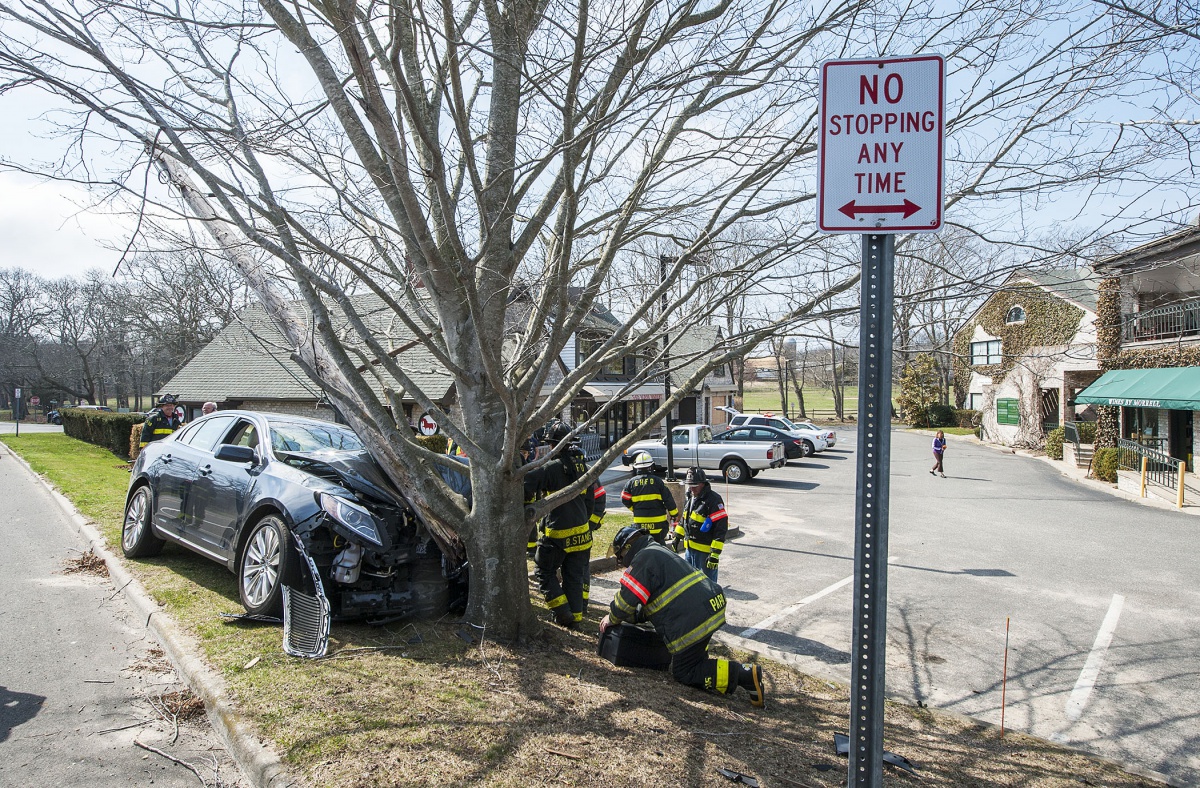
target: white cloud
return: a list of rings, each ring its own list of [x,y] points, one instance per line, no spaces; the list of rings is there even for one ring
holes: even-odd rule
[[[111,273],[121,254],[111,247],[122,248],[129,233],[122,218],[79,209],[79,205],[88,205],[88,195],[79,187],[64,183],[41,182],[20,173],[3,172],[0,178],[0,268],[22,267],[46,278],[80,275],[93,266]]]

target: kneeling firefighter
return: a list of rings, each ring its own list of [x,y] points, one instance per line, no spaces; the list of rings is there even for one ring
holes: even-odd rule
[[[726,600],[720,587],[681,557],[652,539],[648,532],[637,526],[626,526],[619,531],[613,541],[613,550],[619,562],[626,570],[620,580],[620,588],[610,607],[610,613],[601,621],[601,633],[613,622],[636,622],[648,619],[665,643],[672,656],[671,671],[676,681],[692,687],[729,694],[741,687],[749,691],[752,706],[765,707],[765,675],[760,666],[708,657],[708,645],[712,636],[725,622]]]
[[[571,629],[584,618],[589,593],[590,577],[589,569],[593,527],[591,520],[596,498],[595,484],[568,498],[545,515],[538,527],[539,533],[534,554],[535,570],[534,576],[557,623]],[[586,458],[578,447],[571,445],[557,458],[526,476],[525,489],[527,501],[547,496],[575,482],[587,472]],[[564,422],[554,422],[547,430],[547,440],[557,444],[570,435],[570,429]]]

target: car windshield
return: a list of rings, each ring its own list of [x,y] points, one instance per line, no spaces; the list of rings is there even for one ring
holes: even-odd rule
[[[276,452],[296,452],[303,453],[330,450],[358,451],[365,448],[353,432],[333,424],[326,425],[308,424],[296,422],[271,422],[270,429],[272,450]]]

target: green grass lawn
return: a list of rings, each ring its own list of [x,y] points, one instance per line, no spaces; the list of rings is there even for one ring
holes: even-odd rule
[[[782,412],[778,384],[770,381],[756,381],[746,384],[742,410],[749,412]],[[805,407],[811,417],[813,410],[820,411],[821,421],[830,419],[834,410],[833,392],[828,389],[804,388]],[[849,415],[857,412],[857,386],[845,388],[845,413]],[[799,410],[794,389],[788,388],[789,411],[790,415],[798,415]]]

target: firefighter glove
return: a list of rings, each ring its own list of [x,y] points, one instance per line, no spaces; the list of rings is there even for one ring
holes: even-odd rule
[[[719,555],[715,554],[710,554],[707,560],[705,565],[706,569],[711,570],[716,570],[718,567],[719,559]]]

